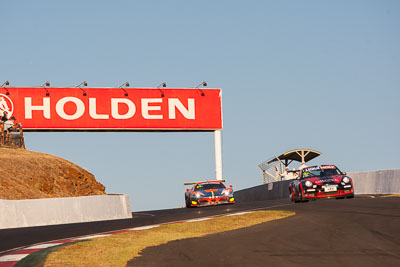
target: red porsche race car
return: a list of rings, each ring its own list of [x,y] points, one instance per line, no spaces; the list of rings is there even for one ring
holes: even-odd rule
[[[235,203],[232,186],[231,184],[228,189],[223,183],[226,180],[222,180],[218,181],[205,181],[201,182],[185,183],[185,185],[195,185],[190,189],[186,189],[185,196],[185,201],[186,207],[190,208],[191,207],[206,206],[224,204],[231,204]]]
[[[307,201],[310,199],[314,199],[330,197],[343,198],[354,198],[354,188],[352,179],[333,165],[322,165],[320,166],[316,166],[306,167],[301,170],[298,178],[292,181],[289,186],[290,195],[290,199],[295,202]]]

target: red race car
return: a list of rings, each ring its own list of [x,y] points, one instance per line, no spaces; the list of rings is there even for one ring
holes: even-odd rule
[[[316,166],[306,167],[301,170],[298,178],[292,181],[289,186],[290,195],[290,199],[295,202],[307,201],[310,199],[314,199],[330,197],[343,198],[354,198],[354,188],[352,179],[333,165],[322,165],[320,166]]]
[[[190,208],[191,207],[206,206],[224,204],[231,204],[235,203],[235,198],[234,200],[232,185],[228,188],[223,184],[224,180],[216,181],[207,181],[201,182],[185,183],[185,185],[195,185],[190,189],[186,189],[185,195],[185,199],[186,207]]]

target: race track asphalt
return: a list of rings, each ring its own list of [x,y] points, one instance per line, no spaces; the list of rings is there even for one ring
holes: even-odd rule
[[[296,215],[285,219],[269,222],[246,228],[203,237],[174,241],[160,246],[147,248],[142,252],[142,256],[130,261],[126,266],[264,266],[389,266],[400,266],[400,197],[368,197],[341,200],[331,199],[301,203],[274,208],[275,209],[294,211]]]
[[[278,205],[286,205],[290,203],[287,199],[283,200],[279,200],[251,203],[237,203],[233,205],[226,205],[209,207],[194,209],[181,208],[149,211],[138,212],[134,212],[132,219],[113,220],[83,223],[78,223],[58,225],[5,229],[0,229],[0,256],[15,249],[32,245],[61,239],[65,239],[87,235],[137,227],[174,221],[191,219],[235,212],[257,208],[263,208],[272,207]]]

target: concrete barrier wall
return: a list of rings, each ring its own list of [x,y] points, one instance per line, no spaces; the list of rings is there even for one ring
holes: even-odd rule
[[[356,195],[357,194],[391,194],[400,193],[400,169],[393,170],[386,170],[362,172],[347,173],[353,180]],[[289,197],[289,192],[288,188],[290,181],[282,181],[280,182],[276,182],[264,185],[265,184],[241,190],[235,191],[235,197],[238,202],[246,202],[268,200],[287,198]]]
[[[235,194],[235,198],[237,202],[247,202],[267,200],[272,200],[284,198],[289,198],[289,191],[288,189],[290,181],[280,181],[282,182],[277,182],[266,184],[261,185],[245,189],[236,191]]]
[[[383,170],[363,172],[356,172],[347,174],[353,179],[353,181],[356,194],[391,194],[400,193],[400,169],[396,169],[394,170]]]
[[[40,199],[18,200],[4,200],[0,199],[0,229],[60,224],[85,222],[109,220],[117,219],[132,218],[129,197],[128,195],[100,195],[96,196],[73,197],[65,198],[52,198]]]

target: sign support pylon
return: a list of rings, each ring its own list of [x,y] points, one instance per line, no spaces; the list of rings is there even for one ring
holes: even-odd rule
[[[215,158],[216,176],[216,180],[223,180],[222,167],[222,149],[221,134],[221,130],[215,130],[214,133],[215,154]]]

